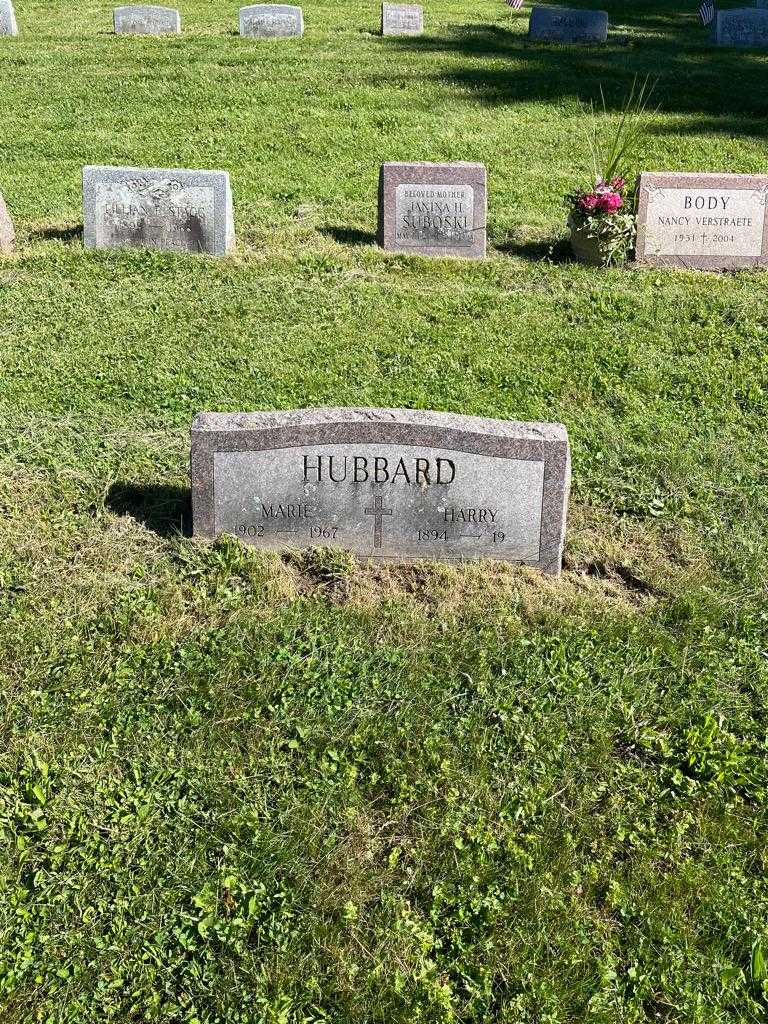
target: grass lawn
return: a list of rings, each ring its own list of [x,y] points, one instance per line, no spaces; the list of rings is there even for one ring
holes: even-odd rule
[[[184,0],[181,38],[114,38],[110,2],[18,0],[19,39],[0,38],[0,187],[17,224],[18,252],[0,261],[0,1012],[1,1024],[276,1024],[762,1022],[768,1011],[768,684],[768,429],[768,277],[667,271],[589,270],[567,260],[561,195],[588,177],[579,101],[605,96],[615,111],[637,73],[659,75],[658,111],[632,169],[768,171],[768,54],[710,49],[692,3],[609,2],[614,39],[603,49],[528,45],[527,10],[513,13],[499,0],[429,0],[423,38],[379,39],[377,3],[305,0],[306,37],[272,44],[236,37],[236,3]],[[288,408],[321,405],[390,405],[566,423],[573,443],[574,485],[564,576],[557,581],[509,566],[371,568],[333,552],[269,558],[226,540],[207,546],[188,537],[188,430],[195,411]],[[239,248],[229,260],[82,249],[79,173],[86,163],[227,169],[232,175]],[[373,243],[378,165],[397,159],[483,160],[490,176],[489,260],[474,264],[383,254]]]

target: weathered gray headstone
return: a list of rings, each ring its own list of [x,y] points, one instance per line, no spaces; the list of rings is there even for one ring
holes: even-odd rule
[[[114,33],[146,35],[177,34],[181,32],[181,19],[179,11],[174,9],[160,6],[146,6],[133,5],[117,7],[114,11]]]
[[[485,166],[478,163],[393,163],[385,163],[381,168],[379,188],[379,241],[384,249],[428,255],[483,259],[486,253],[487,186]]]
[[[0,192],[0,253],[8,255],[13,251],[15,239],[15,235],[14,226],[3,197]]]
[[[258,38],[273,38],[297,36],[302,36],[304,31],[303,12],[301,7],[282,4],[256,4],[240,9],[239,16],[240,35]]]
[[[423,9],[421,5],[411,4],[382,3],[382,35],[387,36],[412,35],[420,35],[423,31]]]
[[[697,173],[645,173],[639,175],[636,262],[641,265],[670,266],[709,270],[727,270],[766,266],[768,262],[768,175],[752,175]]]
[[[454,561],[488,558],[524,563],[555,574],[560,572],[570,483],[570,453],[567,432],[560,424],[510,422],[442,413],[381,409],[313,409],[274,413],[198,414],[191,433],[191,470],[194,534],[211,539],[225,532],[258,547],[273,550],[324,545],[339,546],[361,556],[396,561],[435,559]]]
[[[757,8],[737,8],[716,11],[712,37],[717,46],[740,48],[768,48],[768,10]]]
[[[220,171],[89,166],[83,170],[84,244],[88,247],[104,249],[140,248],[225,255],[234,246],[234,226],[232,198],[228,172]]]
[[[18,36],[18,29],[13,4],[10,0],[0,0],[0,35]]]
[[[606,43],[608,28],[608,15],[605,11],[559,7],[532,7],[529,25],[529,38],[536,41],[570,43]]]

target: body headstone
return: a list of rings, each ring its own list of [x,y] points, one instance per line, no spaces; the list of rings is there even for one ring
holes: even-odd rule
[[[117,7],[114,11],[114,31],[118,34],[153,35],[170,34],[177,34],[181,32],[181,18],[178,10],[160,6],[146,6],[133,5]]]
[[[486,170],[483,164],[466,162],[444,163],[393,163],[385,163],[381,168],[379,190],[379,242],[384,249],[425,255],[483,259],[486,253],[487,190]]]
[[[568,43],[606,43],[608,28],[608,15],[605,11],[559,7],[532,7],[529,25],[529,38],[536,41]]]
[[[241,8],[239,14],[239,29],[242,36],[258,38],[276,38],[298,36],[302,36],[304,31],[303,12],[301,7],[282,4],[258,4]]]
[[[15,235],[14,226],[3,197],[0,192],[0,253],[7,255],[13,251],[15,240]]]
[[[737,8],[725,10],[717,10],[713,24],[712,37],[715,44],[719,46],[738,48],[768,48],[768,9],[754,8]]]
[[[412,35],[420,35],[423,31],[423,9],[421,5],[411,4],[382,3],[382,35],[387,36]]]
[[[5,35],[14,36],[18,36],[18,28],[13,5],[12,0],[0,0],[0,36]]]
[[[440,413],[382,409],[311,409],[276,413],[202,413],[194,419],[191,437],[191,470],[194,534],[211,539],[225,532],[257,547],[274,550],[322,545],[340,546],[360,556],[392,561],[497,559],[527,564],[550,573],[560,573],[570,482],[570,453],[567,432],[560,424],[520,423]]]
[[[234,246],[234,227],[232,197],[228,172],[221,171],[90,166],[83,170],[84,240],[86,247],[105,249],[139,248],[224,255]]]
[[[765,266],[768,262],[768,175],[673,173],[646,173],[639,175],[636,258],[639,265],[670,266],[709,270],[728,270]]]

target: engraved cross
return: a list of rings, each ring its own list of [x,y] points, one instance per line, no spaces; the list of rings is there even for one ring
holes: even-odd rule
[[[381,496],[375,496],[374,507],[365,509],[365,514],[375,516],[374,543],[374,548],[381,548],[383,540],[383,516],[393,516],[393,510],[383,509],[383,500]]]

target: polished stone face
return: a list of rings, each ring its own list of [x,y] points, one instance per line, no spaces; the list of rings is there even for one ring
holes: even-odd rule
[[[383,3],[382,8],[382,34],[386,36],[409,35],[417,35],[423,32],[423,6],[412,4],[401,4]]]
[[[336,545],[361,556],[385,560],[434,559],[452,561],[489,558],[529,564],[554,573],[560,568],[570,470],[567,434],[560,425],[524,424],[401,410],[339,410],[266,414],[201,414],[192,431],[192,466],[195,533],[212,538],[224,532],[264,549],[303,548],[316,545]]]
[[[751,7],[717,11],[713,25],[713,39],[718,46],[739,48],[768,48],[768,10]]]
[[[86,246],[106,249],[139,248],[224,255],[234,245],[234,230],[229,176],[225,172],[124,168],[90,167],[84,169],[84,238]]]
[[[275,38],[297,36],[303,35],[303,13],[300,7],[278,4],[259,4],[240,9],[240,35],[258,38]]]
[[[474,220],[474,191],[471,185],[450,186],[404,183],[396,186],[396,240],[401,246],[472,247]]]
[[[18,35],[18,29],[13,5],[11,0],[0,0],[0,35],[7,35],[14,36]]]
[[[768,260],[768,176],[679,173],[643,173],[640,178],[638,210],[638,236],[635,259],[641,264],[670,265],[710,270],[739,268],[765,265]]]
[[[119,7],[114,10],[114,28],[116,33],[123,34],[157,35],[164,34],[178,34],[181,30],[181,20],[179,10],[158,6],[147,6],[133,5]]]
[[[569,43],[603,43],[607,41],[608,15],[604,11],[549,7],[533,7],[531,14],[529,28],[529,38],[541,41]]]

